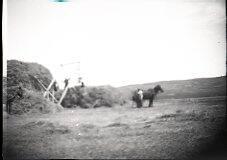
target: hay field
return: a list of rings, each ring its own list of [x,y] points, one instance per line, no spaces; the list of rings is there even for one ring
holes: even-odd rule
[[[191,159],[203,151],[208,147],[212,146],[223,126],[225,118],[226,106],[226,97],[211,97],[209,98],[174,99],[164,100],[155,100],[153,108],[135,108],[129,103],[124,106],[116,106],[112,108],[82,109],[66,109],[63,111],[55,114],[25,115],[6,115],[4,111],[3,120],[3,154],[6,159],[47,159],[70,158],[78,159],[79,158],[114,158],[140,159],[144,158],[155,159],[171,159],[175,158],[186,159]]]

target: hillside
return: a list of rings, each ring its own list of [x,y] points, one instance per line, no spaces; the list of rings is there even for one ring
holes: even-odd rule
[[[185,80],[163,81],[151,83],[141,84],[131,85],[120,87],[118,88],[120,92],[125,96],[123,97],[129,98],[131,97],[132,91],[136,90],[136,88],[146,89],[151,88],[153,88],[155,85],[160,84],[164,90],[164,93],[157,97],[160,99],[179,98],[189,98],[206,97],[221,96],[225,96],[226,94],[226,77],[222,76],[223,77],[207,78],[202,78],[186,80]]]

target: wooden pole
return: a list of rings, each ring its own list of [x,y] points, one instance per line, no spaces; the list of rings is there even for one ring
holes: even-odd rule
[[[61,97],[59,101],[58,102],[59,105],[61,105],[61,103],[67,92],[68,88],[69,85],[68,84],[63,92]]]
[[[46,91],[45,91],[43,96],[46,97],[46,96],[49,91],[55,80],[56,79],[53,79],[48,87]]]
[[[54,96],[55,92],[54,89],[52,93],[53,94],[52,99],[53,103],[55,100]]]
[[[57,102],[57,100],[51,92],[49,92],[49,93],[53,99]]]
[[[47,92],[47,88],[43,85],[39,79],[34,76],[36,79],[46,91],[44,92]],[[48,91],[52,98],[57,102],[57,100],[54,96],[54,94],[52,94]],[[45,96],[46,96],[46,95],[45,94]]]
[[[46,92],[47,88],[43,85],[45,84],[42,84],[40,80],[34,76],[35,78],[41,85],[45,90]]]

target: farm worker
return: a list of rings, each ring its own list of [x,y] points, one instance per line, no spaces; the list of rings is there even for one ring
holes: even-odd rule
[[[10,87],[7,88],[8,93],[7,96],[6,108],[8,113],[11,114],[11,107],[12,103],[15,99],[19,99],[23,98],[23,92],[22,85],[20,82],[18,89],[16,90],[11,94],[9,94]]]
[[[53,83],[53,87],[54,91],[57,91],[58,89],[57,82],[56,81]]]
[[[70,78],[64,80],[65,85],[64,89],[65,88],[69,85],[68,84]]]
[[[58,89],[57,83],[58,82],[54,81],[53,86],[52,95],[55,96],[55,93]],[[52,100],[54,103],[54,98],[52,96]]]
[[[138,92],[137,92],[140,97],[141,100],[143,100],[143,91],[140,89],[138,89]]]
[[[18,92],[17,95],[21,98],[23,98],[23,94],[22,83],[20,83],[18,88]]]
[[[81,82],[81,88],[85,87],[85,86],[83,82]]]

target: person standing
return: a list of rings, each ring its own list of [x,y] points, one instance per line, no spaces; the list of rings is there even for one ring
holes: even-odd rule
[[[54,103],[55,92],[57,92],[58,88],[56,80],[55,80],[53,84],[52,96],[53,94],[52,100]]]
[[[141,101],[143,100],[143,90],[142,89],[138,89],[138,92],[137,92],[139,96]]]
[[[64,89],[68,86],[69,80],[70,78],[64,80],[65,85]]]
[[[84,88],[85,87],[84,82],[81,82],[81,88]]]

